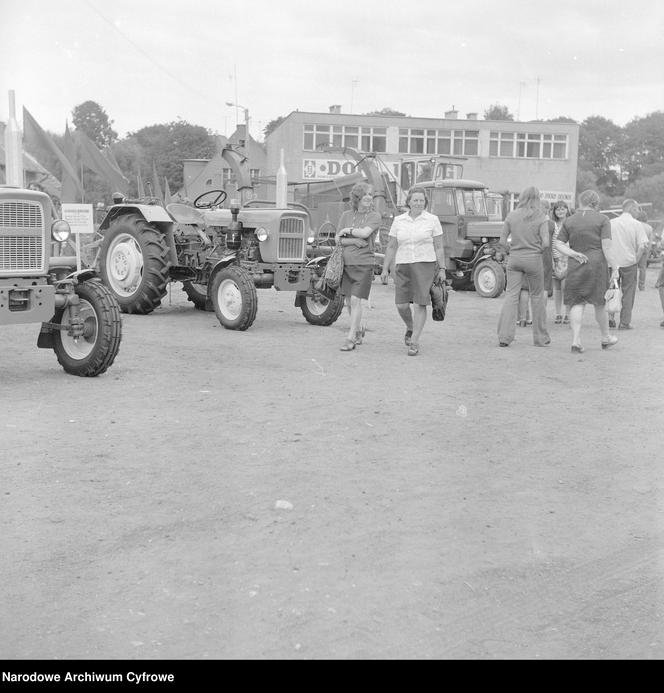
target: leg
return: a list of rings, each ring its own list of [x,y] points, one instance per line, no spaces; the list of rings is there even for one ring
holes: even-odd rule
[[[550,337],[546,327],[546,295],[544,289],[544,278],[542,262],[539,258],[535,257],[534,260],[528,260],[527,276],[530,287],[533,339],[533,343],[538,346],[544,346],[550,343]]]
[[[509,344],[514,340],[516,328],[516,321],[518,310],[519,295],[523,278],[523,273],[521,270],[508,267],[507,278],[507,287],[497,327],[499,342]]]
[[[410,303],[405,303],[403,304],[398,304],[396,305],[398,313],[404,322],[408,331],[413,331],[413,316]]]
[[[349,340],[355,340],[357,333],[360,329],[360,325],[362,316],[362,299],[356,296],[352,295],[350,297],[350,323],[348,337]]]
[[[595,317],[600,329],[603,343],[609,340],[609,315],[603,306],[595,306]]]
[[[622,304],[622,309],[620,315],[620,325],[627,326],[631,324],[632,314],[636,291],[638,269],[636,263],[634,265],[620,269],[621,288],[623,293]]]
[[[641,258],[638,263],[638,287],[639,291],[645,290],[645,284],[647,269],[648,251],[646,251]]]
[[[528,309],[529,293],[528,289],[521,288],[519,295],[518,312],[518,320],[521,326],[525,326],[525,324],[528,319]]]
[[[427,306],[425,305],[413,304],[413,332],[411,342],[413,345],[418,346],[420,337],[427,317]]]
[[[572,345],[580,346],[580,334],[585,304],[579,304],[571,307],[569,313],[572,332]]]

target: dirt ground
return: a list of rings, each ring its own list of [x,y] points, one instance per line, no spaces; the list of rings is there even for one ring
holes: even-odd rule
[[[569,327],[550,325],[553,342],[549,348],[533,348],[529,329],[519,329],[515,345],[499,350],[495,330],[502,301],[456,291],[444,323],[427,322],[418,357],[407,358],[391,285],[374,284],[365,343],[353,352],[340,353],[348,316],[327,328],[311,327],[293,305],[293,294],[260,291],[257,321],[246,333],[223,330],[213,314],[193,310],[176,283],[161,308],[148,316],[123,316],[123,342],[116,362],[106,374],[90,380],[65,375],[51,351],[36,349],[37,325],[0,329],[0,364],[2,460],[0,659],[519,659],[661,658],[664,654],[662,409],[664,376],[664,330],[652,266],[645,291],[637,293],[633,332],[618,332],[619,345],[603,352],[592,312],[587,310],[582,336],[585,354],[571,355]]]

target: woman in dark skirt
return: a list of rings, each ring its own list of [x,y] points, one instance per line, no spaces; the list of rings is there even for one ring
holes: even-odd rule
[[[604,350],[618,342],[617,338],[609,334],[608,315],[604,308],[605,300],[604,296],[609,284],[609,274],[608,267],[611,262],[611,231],[609,219],[598,211],[600,199],[598,193],[593,190],[587,190],[579,195],[579,207],[573,215],[566,218],[555,242],[557,251],[568,256],[568,271],[564,291],[564,304],[571,307],[569,313],[572,332],[572,353],[581,353],[585,350],[580,341],[580,334],[585,304],[589,303],[594,306],[596,319],[601,331],[601,345]],[[614,268],[612,278],[617,278],[618,269]]]

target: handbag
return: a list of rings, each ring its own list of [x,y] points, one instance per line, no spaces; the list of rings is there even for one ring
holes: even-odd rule
[[[328,287],[335,290],[340,287],[344,269],[343,250],[343,246],[339,244],[334,247],[334,248],[328,259],[325,269],[324,276],[324,280]]]
[[[568,271],[568,256],[561,254],[560,253],[559,257],[553,257],[553,273],[557,280],[563,280],[566,278]]]
[[[622,305],[622,290],[615,279],[610,282],[609,287],[605,293],[604,297],[605,299],[605,310],[610,313],[617,313],[621,311]]]
[[[442,280],[436,275],[436,277],[430,289],[430,293],[432,304],[432,319],[435,321],[443,321],[445,318],[447,305],[449,297],[449,288],[446,282]]]

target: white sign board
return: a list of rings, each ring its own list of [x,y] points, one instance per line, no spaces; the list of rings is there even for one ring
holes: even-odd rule
[[[550,202],[552,205],[558,200],[564,200],[568,205],[570,209],[574,207],[574,192],[548,191],[540,190],[540,198],[541,200]]]
[[[93,234],[95,230],[94,227],[94,213],[92,204],[66,203],[62,203],[61,208],[61,217],[70,224],[72,234],[78,234],[82,233]]]
[[[346,159],[305,159],[303,162],[303,179],[327,179],[350,174],[355,173],[357,169],[355,163]]]

